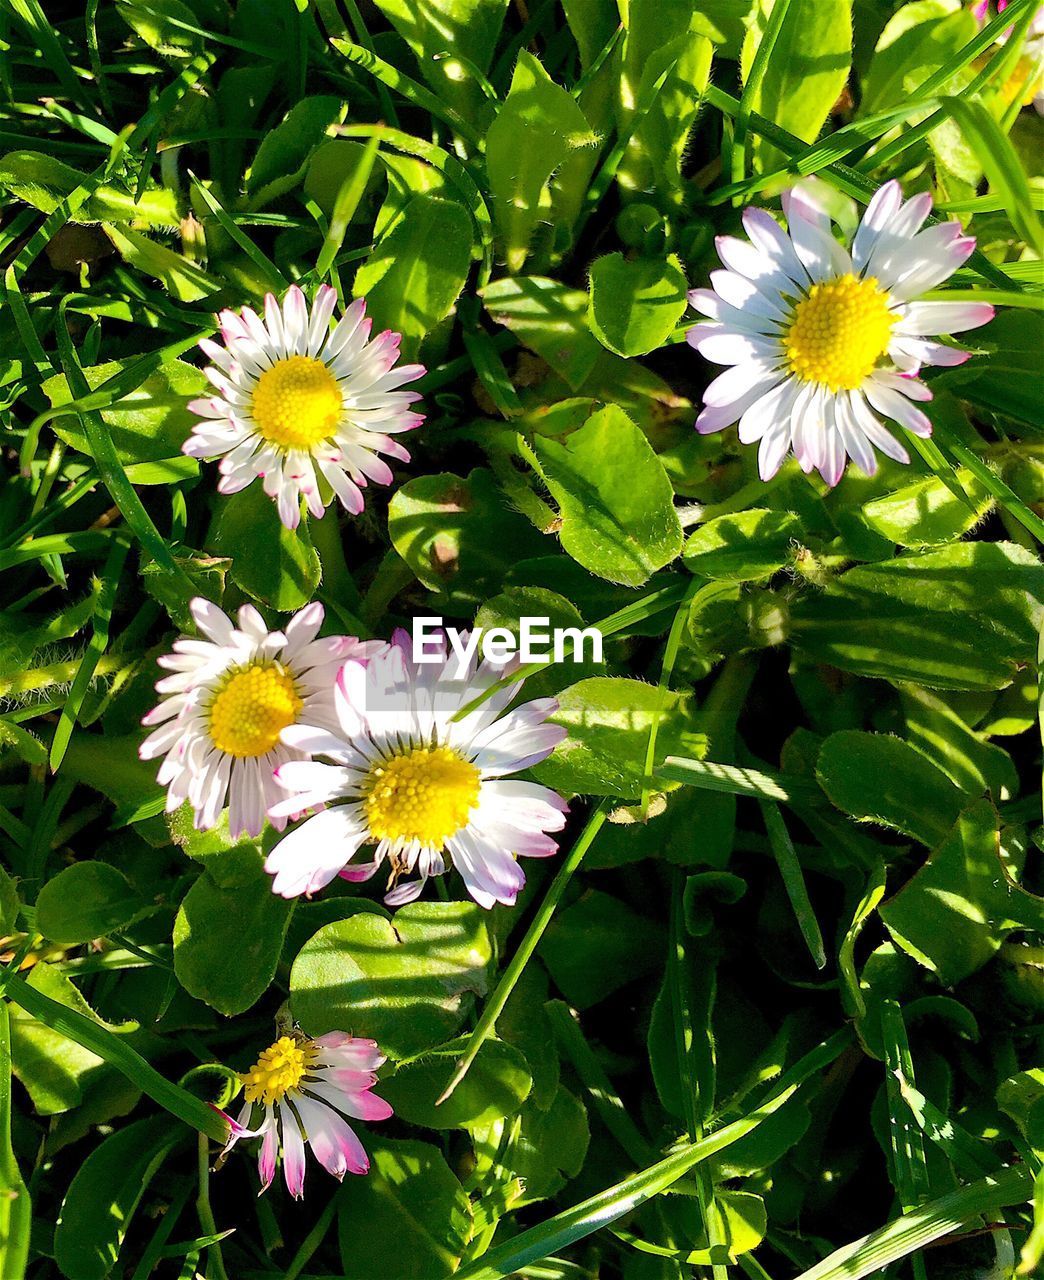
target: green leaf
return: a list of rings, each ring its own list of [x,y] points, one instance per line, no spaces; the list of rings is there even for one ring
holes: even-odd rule
[[[717,517],[700,526],[686,541],[682,551],[682,558],[686,568],[696,575],[729,582],[765,581],[791,561],[795,542],[801,535],[801,525],[792,513],[753,508],[736,514]]]
[[[56,1263],[67,1280],[103,1280],[112,1272],[136,1210],[152,1178],[182,1135],[167,1116],[155,1116],[133,1123],[104,1139],[80,1165],[65,1197],[55,1229],[54,1243]]]
[[[948,832],[966,800],[941,769],[904,740],[886,735],[846,730],[830,735],[822,745],[815,774],[833,804],[861,822],[873,822],[898,830],[931,847]]]
[[[11,1059],[9,1008],[5,1002],[0,1002],[0,1197],[0,1273],[21,1279],[25,1273],[29,1251],[32,1220],[32,1207],[29,1193],[18,1165],[12,1143],[11,1122],[12,1118]]]
[[[411,48],[425,77],[441,98],[471,118],[482,111],[485,100],[474,79],[469,63],[483,73],[488,72],[509,0],[427,0],[422,7],[409,0],[376,0],[377,6]]]
[[[205,831],[196,830],[194,821],[195,813],[188,802],[168,817],[172,843],[180,847],[186,855],[201,864],[219,888],[233,888],[257,880],[262,857],[258,840],[242,835],[234,839],[229,832],[227,808],[222,814],[217,825]]]
[[[662,701],[656,687],[635,680],[609,677],[594,677],[579,681],[559,695],[559,708],[550,719],[568,729],[569,735],[544,762],[532,767],[534,777],[561,792],[608,796],[633,801],[641,798],[645,773],[645,755],[652,721],[659,715],[657,762],[670,755],[702,756],[707,742],[698,729],[692,695],[666,691]]]
[[[4,868],[0,866],[0,935],[8,936],[16,930],[20,904],[16,883]]]
[[[904,684],[898,687],[910,741],[944,771],[958,787],[968,794],[977,797],[989,790],[997,802],[1010,799],[1017,793],[1019,784],[1015,766],[1007,752],[970,728],[943,698],[917,686]]]
[[[520,559],[541,554],[549,544],[520,514],[508,508],[488,469],[477,468],[465,478],[448,472],[417,477],[406,482],[393,494],[388,507],[388,531],[393,546],[425,588],[440,592],[442,607],[470,615],[481,602],[498,589],[509,568]]]
[[[580,429],[570,434],[564,444],[545,438],[535,439],[534,446],[545,482],[560,508],[562,521],[561,538],[563,547],[578,563],[607,580],[631,586],[641,586],[656,571],[672,561],[681,549],[682,531],[674,506],[672,485],[646,437],[621,409],[612,405],[592,415]]]
[[[167,55],[182,56],[201,50],[203,46],[203,35],[184,28],[197,26],[197,16],[192,7],[181,0],[119,0],[115,7],[121,18],[149,47]]]
[[[1044,569],[1034,554],[1012,543],[959,543],[934,551],[850,569],[820,591],[796,602],[791,611],[791,643],[803,656],[859,674],[911,681],[933,687],[959,689],[999,689],[1011,683],[1021,667],[1033,660],[1044,609]]]
[[[687,0],[633,0],[621,11],[626,27],[615,106],[619,135],[628,140],[617,171],[622,192],[648,191],[659,204],[679,205],[685,198],[681,169],[691,129],[696,119],[708,79],[713,49],[709,36],[717,32],[709,12],[714,6],[705,2],[696,7]],[[662,85],[657,93],[654,87],[662,78]]]
[[[573,904],[557,914],[539,945],[538,952],[562,995],[574,1007],[583,1010],[606,998],[620,987],[657,969],[662,963],[664,944],[661,930],[656,922],[638,914],[618,898],[598,891],[587,891]]]
[[[230,576],[241,589],[253,598],[282,612],[298,609],[311,600],[321,580],[321,565],[304,520],[295,531],[285,528],[281,522],[275,504],[264,493],[260,483],[256,482],[240,492],[222,499],[216,529],[210,542],[214,553],[231,558]]]
[[[410,903],[396,912],[394,923],[369,912],[323,926],[302,949],[293,966],[290,985],[293,1014],[312,1036],[351,1026],[355,1034],[374,1038],[389,1056],[396,1059],[413,1056],[449,1038],[457,1031],[473,1004],[473,997],[486,995],[492,950],[484,912],[475,903]]]
[[[1037,429],[1044,428],[1044,413],[1041,406],[1039,353],[1044,343],[1044,313],[1011,310],[998,314],[974,344],[987,357],[969,363],[973,366],[948,370],[933,381],[933,386],[950,389],[961,398]]]
[[[394,330],[403,336],[402,349],[404,359],[413,360],[424,337],[450,313],[464,285],[470,268],[474,226],[466,210],[459,203],[421,194],[410,201],[391,231],[380,240],[355,276],[354,297],[366,297],[368,312],[377,328]]]
[[[100,415],[108,430],[118,458],[124,466],[144,462],[154,462],[181,457],[181,449],[197,419],[185,408],[188,400],[203,393],[208,385],[200,370],[179,360],[171,360],[155,370],[136,388],[120,399],[118,405],[100,410]],[[81,453],[90,454],[91,450],[77,418],[72,415],[54,418],[52,426],[59,437]],[[67,379],[61,375],[46,379],[41,389],[55,408],[74,400]],[[85,368],[83,374],[92,391],[124,368],[118,361]],[[169,478],[158,474],[152,483],[169,483]]]
[[[112,224],[104,224],[105,233],[127,265],[159,281],[174,298],[183,302],[193,302],[211,296],[223,287],[222,282],[211,277],[197,265],[184,256],[151,240],[147,236],[128,227],[121,228]]]
[[[860,115],[872,115],[902,102],[914,93],[926,79],[976,35],[977,25],[974,14],[957,0],[915,0],[902,6],[890,17],[877,41],[874,54],[863,82]]]
[[[53,213],[65,197],[92,180],[88,176],[50,155],[27,150],[8,152],[0,158],[0,189],[46,214]],[[68,220],[74,223],[136,223],[168,228],[177,228],[180,219],[175,192],[165,188],[147,187],[136,201],[132,193],[109,184],[96,187]]]
[[[152,560],[141,568],[142,585],[151,596],[162,604],[174,624],[185,632],[190,633],[195,629],[189,605],[191,597],[186,591],[185,582],[186,578],[194,587],[193,596],[201,596],[212,601],[221,601],[225,586],[225,580],[232,563],[229,558],[208,556],[198,553],[173,556],[175,564],[183,577],[175,575]]]
[[[345,107],[341,99],[333,96],[304,97],[295,103],[281,123],[264,136],[246,180],[246,192],[251,208],[258,209],[297,187],[302,182],[311,156],[323,141],[330,126],[343,118]]]
[[[251,1008],[266,991],[274,978],[293,904],[274,894],[259,851],[254,852],[255,878],[224,887],[204,871],[189,890],[179,909],[173,930],[174,966],[177,978],[185,990],[229,1017]]]
[[[1039,933],[1044,927],[1044,900],[1016,885],[1000,856],[998,816],[990,801],[982,801],[962,812],[953,828],[913,878],[878,910],[896,943],[950,987],[978,970],[997,952],[1008,933],[1020,928]]]
[[[53,1115],[70,1110],[81,1102],[83,1085],[89,1076],[103,1066],[103,1060],[92,1052],[32,1017],[19,1007],[11,1005],[11,1024],[13,1071],[26,1088],[38,1113],[42,1115]],[[36,964],[25,979],[30,987],[94,1020],[99,1021],[71,981],[50,964]]]
[[[594,400],[615,404],[648,432],[661,431],[666,421],[686,415],[691,406],[658,376],[633,360],[624,359],[606,350],[592,334],[587,323],[588,293],[541,276],[500,278],[480,292],[492,321],[507,327],[558,376],[552,383],[556,399],[576,393]],[[559,391],[556,379],[562,379],[567,386]]]
[[[983,519],[993,504],[989,492],[964,468],[958,468],[955,473],[956,482],[968,497],[964,502],[937,476],[924,477],[890,493],[866,503],[863,508],[863,517],[871,527],[891,541],[905,547],[919,548],[953,541],[961,537]]]
[[[1016,1166],[959,1189],[908,1212],[884,1226],[843,1246],[800,1275],[796,1280],[861,1280],[908,1256],[916,1256],[933,1241],[960,1231],[967,1223],[980,1221],[982,1213],[992,1217],[999,1208],[1025,1203],[1032,1190],[1032,1172],[1024,1166]]]
[[[396,1115],[409,1123],[436,1130],[457,1128],[470,1130],[517,1113],[529,1095],[532,1085],[532,1077],[523,1054],[508,1043],[491,1039],[482,1044],[467,1074],[451,1095],[441,1105],[437,1101],[444,1089],[452,1058],[439,1055],[427,1056],[399,1067],[393,1076],[381,1081],[380,1093],[393,1105]]]
[[[521,1125],[510,1155],[510,1170],[523,1182],[522,1194],[512,1203],[515,1209],[556,1194],[567,1182],[582,1171],[590,1140],[590,1132],[586,1110],[577,1098],[563,1086],[559,1086],[546,1110],[536,1105],[531,1097],[521,1111]],[[497,1126],[473,1134],[479,1147],[496,1144]]]
[[[148,907],[121,871],[103,861],[77,863],[61,871],[43,886],[36,904],[36,924],[42,934],[53,941],[67,945],[78,945],[103,937],[137,919]]]
[[[354,1180],[348,1194],[339,1197],[338,1224],[344,1280],[410,1280],[414,1277],[439,1280],[456,1272],[471,1230],[472,1209],[469,1199],[438,1148],[418,1141],[375,1138],[368,1142],[372,1162],[368,1176]]]
[[[846,83],[851,63],[852,35],[852,0],[792,0],[763,78],[749,105],[753,111],[806,142],[813,143]],[[743,44],[742,68],[744,80],[749,75],[761,36],[767,26],[774,0],[761,0],[759,10]],[[770,172],[786,161],[776,149],[762,139],[755,140],[753,151],[763,171]]]
[[[590,270],[590,300],[588,317],[592,330],[605,347],[619,355],[629,357],[646,354],[664,345],[687,307],[687,281],[678,258],[672,254],[664,260],[642,258],[628,259],[618,252],[596,259]]]
[[[550,219],[552,201],[548,184],[554,173],[575,149],[595,143],[595,137],[581,108],[571,94],[553,82],[537,58],[524,49],[519,54],[508,96],[500,107],[486,135],[486,169],[497,224],[508,269],[515,274],[521,270],[528,255],[531,238],[539,221]]]
[[[1038,256],[1044,253],[1044,227],[1038,214],[1035,210],[1026,174],[1014,148],[993,117],[982,103],[948,96],[942,100],[944,109],[955,119],[987,176],[991,191],[1003,199],[1004,207],[1016,231],[1030,250]]]

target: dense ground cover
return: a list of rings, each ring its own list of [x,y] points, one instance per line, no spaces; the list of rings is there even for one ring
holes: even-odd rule
[[[0,503],[0,934],[0,1274],[3,1280],[122,1277],[618,1280],[1033,1276],[1044,1257],[1044,916],[1037,669],[1042,610],[1042,137],[1039,22],[1034,0],[964,8],[957,0],[374,0],[130,0],[80,5],[11,0],[0,7],[1,498]],[[355,661],[339,719],[324,700],[343,659],[395,664],[380,644],[419,615],[510,630],[525,616],[604,629],[604,657],[534,669],[508,716],[500,779],[474,712],[439,729],[458,746],[389,756],[382,783],[298,763],[284,790],[339,803],[281,837],[263,811],[286,796],[255,767],[298,719],[355,744],[381,742],[378,699]],[[297,1086],[327,1069],[370,1161]],[[230,1127],[215,1106],[266,1132],[218,1158]],[[331,436],[331,377],[360,435]],[[379,876],[347,880],[385,837]],[[217,646],[168,658],[179,632]],[[298,1122],[311,1146],[301,1191]]]

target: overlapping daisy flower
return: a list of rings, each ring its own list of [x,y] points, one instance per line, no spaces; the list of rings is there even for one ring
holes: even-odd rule
[[[284,631],[269,632],[258,611],[247,604],[238,611],[238,628],[221,609],[201,597],[189,605],[201,638],[181,636],[158,662],[171,673],[155,685],[163,700],[143,718],[145,726],[157,726],[139,748],[142,759],[164,758],[157,779],[166,788],[168,813],[189,801],[199,830],[215,827],[228,800],[230,833],[259,835],[269,807],[283,794],[272,778],[280,764],[306,759],[304,751],[286,742],[285,733],[297,723],[333,728],[337,723],[332,697],[337,670],[346,657],[361,660],[384,647],[383,642],[361,642],[350,636],[317,637],[325,612],[316,602],[297,612]],[[274,818],[273,823],[281,829],[287,819]]]
[[[393,437],[421,425],[424,416],[410,409],[420,394],[400,389],[425,374],[422,364],[397,365],[401,335],[387,330],[371,340],[364,298],[352,303],[331,333],[336,291],[320,286],[310,312],[302,289],[292,285],[281,306],[273,295],[266,296],[263,321],[250,307],[238,314],[227,309],[218,316],[225,347],[206,339],[199,344],[212,363],[204,371],[218,394],[192,401],[187,407],[201,418],[182,450],[193,457],[220,460],[219,492],[232,495],[260,478],[266,495],[275,500],[282,523],[293,530],[299,524],[302,498],[313,517],[321,517],[333,494],[350,514],[363,511],[366,483],[389,484],[393,471],[381,455],[408,462],[410,453]]]
[[[302,1197],[305,1175],[305,1145],[309,1145],[320,1164],[340,1181],[347,1172],[362,1175],[368,1171],[370,1162],[359,1138],[343,1117],[377,1122],[392,1115],[392,1106],[371,1092],[377,1080],[376,1071],[385,1061],[375,1042],[335,1031],[311,1040],[299,1032],[280,1036],[240,1078],[244,1087],[245,1103],[236,1119],[226,1116],[231,1133],[225,1152],[241,1140],[260,1137],[259,1172],[263,1192],[272,1184],[281,1150],[285,1183],[293,1198]]]
[[[716,432],[737,423],[741,443],[758,443],[761,479],[772,478],[791,449],[805,472],[817,470],[831,487],[838,482],[850,457],[867,476],[876,472],[875,449],[900,462],[909,461],[907,452],[881,419],[888,419],[923,437],[931,433],[931,421],[916,404],[933,398],[930,389],[916,376],[923,365],[960,365],[969,354],[934,338],[974,328],[992,319],[993,308],[985,303],[918,300],[949,277],[971,255],[975,242],[955,220],[924,228],[933,201],[923,193],[904,201],[898,182],[886,182],[870,201],[850,247],[836,240],[818,182],[808,179],[783,195],[787,232],[765,210],[746,208],[742,221],[750,240],[721,236],[716,244],[725,269],[711,273],[712,288],[692,290],[689,301],[708,319],[690,329],[686,338],[707,360],[730,367],[708,385],[696,427],[702,433]]]
[[[1044,115],[1044,5],[1036,10],[1027,28],[1020,55],[1006,82],[1000,89],[1002,97],[1007,103],[1018,99],[1022,105],[1032,104],[1038,113]],[[994,16],[991,7],[998,16],[1007,9],[1009,0],[999,0],[992,6],[989,0],[981,0],[972,6],[972,13],[981,25],[985,25]],[[1011,37],[1010,28],[999,36],[996,42],[997,46],[1004,46]]]
[[[295,761],[279,766],[275,779],[288,795],[268,811],[276,821],[315,806],[325,807],[278,842],[266,861],[275,892],[287,897],[313,893],[339,875],[351,881],[367,881],[386,862],[390,873],[385,901],[394,907],[418,898],[428,878],[444,874],[451,863],[459,872],[471,897],[482,906],[512,905],[526,878],[517,857],[547,857],[558,851],[550,832],[562,830],[568,805],[548,787],[511,776],[544,759],[565,736],[566,730],[546,720],[558,708],[554,698],[537,699],[510,709],[523,682],[512,680],[465,714],[461,713],[510,669],[473,657],[463,663],[443,645],[434,662],[416,662],[406,633],[399,631],[388,649],[365,663],[348,659],[338,677],[335,698],[337,729],[299,724],[286,731],[286,741],[308,756],[323,756],[329,761]],[[350,860],[363,845],[374,846],[371,859],[358,865]]]

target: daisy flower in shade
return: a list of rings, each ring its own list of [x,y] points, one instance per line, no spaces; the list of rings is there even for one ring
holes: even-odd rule
[[[275,892],[285,897],[313,893],[339,874],[352,881],[369,880],[386,860],[390,871],[386,903],[397,907],[418,897],[427,879],[455,866],[474,900],[488,909],[496,902],[512,905],[526,878],[516,858],[553,856],[558,845],[547,833],[562,830],[568,805],[553,791],[535,783],[508,777],[544,759],[565,736],[565,728],[544,722],[558,708],[555,699],[544,698],[509,709],[523,682],[507,684],[459,719],[452,718],[510,669],[473,658],[463,664],[443,646],[435,661],[415,662],[406,632],[397,632],[389,648],[365,664],[349,659],[340,670],[335,691],[337,730],[301,725],[287,731],[287,739],[308,755],[322,755],[334,763],[292,761],[276,770],[276,782],[290,794],[268,812],[278,820],[317,805],[327,806],[280,841],[266,860]],[[370,862],[349,864],[362,845],[374,846]]]
[[[920,436],[931,434],[931,422],[915,402],[931,400],[931,390],[915,376],[923,365],[958,365],[969,354],[933,340],[934,335],[949,334],[983,325],[994,315],[988,304],[917,300],[936,287],[967,259],[975,245],[955,220],[921,230],[931,208],[931,196],[922,193],[904,202],[898,182],[885,183],[870,202],[849,248],[834,239],[830,216],[819,198],[816,181],[799,183],[782,197],[788,233],[765,211],[748,207],[742,219],[750,241],[722,235],[716,242],[725,269],[711,273],[712,288],[692,290],[691,304],[710,319],[691,328],[686,338],[707,360],[731,367],[708,385],[696,427],[702,433],[716,432],[738,422],[741,443],[759,442],[759,471],[765,481],[776,473],[791,448],[805,473],[816,469],[831,487],[839,481],[849,456],[869,476],[876,472],[875,448],[899,462],[908,462],[908,453],[881,422],[888,418]]]
[[[366,482],[390,484],[392,471],[381,455],[408,462],[410,453],[392,437],[421,425],[423,416],[409,409],[420,393],[399,390],[425,373],[421,364],[397,365],[401,335],[387,330],[371,340],[364,298],[353,303],[331,333],[330,324],[336,300],[335,290],[321,285],[310,312],[302,289],[292,285],[281,307],[273,295],[266,296],[264,321],[250,307],[237,314],[226,309],[218,316],[225,347],[206,339],[199,345],[212,362],[204,371],[218,394],[193,401],[187,407],[201,418],[182,450],[196,458],[221,458],[219,492],[232,495],[261,478],[265,493],[276,501],[281,522],[290,529],[299,525],[301,496],[313,516],[322,517],[331,490],[351,514],[362,512]]]
[[[159,665],[172,673],[155,684],[163,699],[142,721],[147,726],[157,726],[138,749],[143,760],[164,756],[157,779],[168,790],[166,811],[172,812],[189,800],[198,830],[215,826],[228,799],[230,833],[260,834],[268,807],[282,794],[272,778],[278,764],[305,759],[305,752],[284,742],[285,731],[297,724],[336,726],[332,692],[337,670],[346,657],[361,659],[385,647],[382,642],[361,642],[345,635],[316,639],[325,614],[322,606],[313,603],[295,614],[284,631],[269,632],[258,611],[247,604],[238,611],[238,628],[224,612],[204,598],[191,601],[191,613],[202,638],[179,637],[171,653],[158,659]],[[282,830],[285,818],[273,821]]]
[[[370,1091],[376,1082],[376,1069],[386,1061],[374,1041],[335,1031],[311,1040],[299,1032],[282,1036],[261,1054],[253,1068],[239,1076],[244,1086],[245,1103],[237,1119],[225,1116],[232,1132],[225,1149],[226,1153],[240,1139],[262,1137],[258,1166],[263,1192],[274,1178],[280,1147],[286,1185],[294,1199],[303,1196],[306,1143],[322,1166],[340,1181],[346,1172],[366,1174],[370,1161],[356,1133],[344,1119],[382,1120],[391,1116],[393,1107]],[[256,1127],[252,1127],[258,1108],[260,1113]]]

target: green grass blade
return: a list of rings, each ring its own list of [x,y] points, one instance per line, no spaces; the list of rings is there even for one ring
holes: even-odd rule
[[[851,1034],[846,1028],[822,1043],[785,1074],[764,1101],[745,1116],[692,1143],[686,1143],[665,1159],[505,1242],[474,1265],[456,1273],[456,1280],[500,1280],[573,1244],[628,1213],[669,1188],[693,1168],[747,1135],[783,1106],[804,1082],[830,1065],[850,1042]]]
[[[796,1280],[862,1280],[911,1255],[938,1239],[960,1229],[964,1224],[980,1215],[1006,1207],[1025,1203],[1033,1192],[1033,1173],[1024,1166],[1017,1166],[983,1179],[915,1209],[874,1232],[843,1246],[803,1273]]]
[[[754,59],[741,96],[739,110],[735,118],[730,160],[730,165],[733,182],[737,183],[742,180],[745,170],[745,145],[753,104],[769,66],[770,57],[790,11],[791,0],[774,0],[766,27],[758,44]]]
[[[817,969],[825,969],[826,959],[822,934],[806,888],[802,867],[778,805],[770,800],[762,800],[760,805],[771,847],[781,874],[786,892],[803,938]]]
[[[493,993],[487,1002],[447,1085],[438,1100],[439,1106],[449,1098],[467,1074],[483,1044],[493,1034],[496,1022],[551,920],[571,879],[590,847],[607,816],[609,801],[604,799],[595,809],[558,871],[516,951]]]
[[[22,1280],[27,1263],[32,1212],[29,1194],[17,1165],[11,1141],[11,1043],[8,1004],[0,999],[0,1274],[7,1280]]]
[[[72,1040],[112,1065],[137,1087],[174,1116],[218,1142],[224,1143],[228,1136],[228,1127],[217,1111],[199,1098],[164,1077],[120,1037],[78,1011],[53,1000],[29,985],[9,969],[2,975],[5,981],[4,990],[9,999],[46,1026]]]
[[[956,97],[944,97],[942,101],[944,111],[956,121],[986,174],[992,192],[1001,196],[1005,210],[1020,237],[1038,257],[1044,255],[1044,228],[1034,208],[1025,171],[1011,143],[982,104]]]

